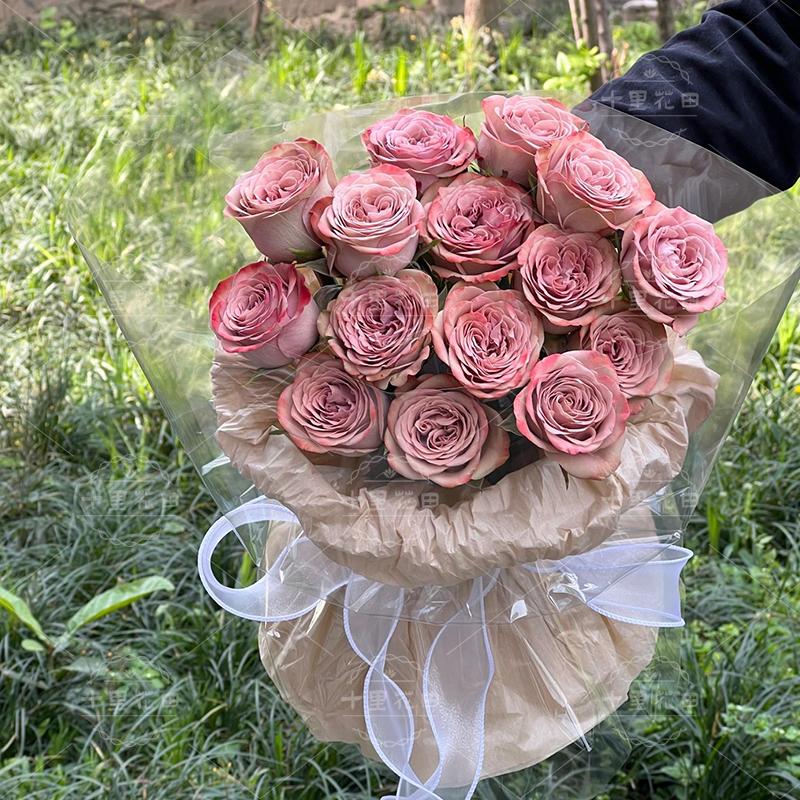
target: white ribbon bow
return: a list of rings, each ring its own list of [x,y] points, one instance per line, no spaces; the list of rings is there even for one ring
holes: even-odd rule
[[[305,536],[289,543],[263,577],[247,588],[235,589],[224,586],[212,575],[211,558],[218,542],[240,525],[278,521],[300,524],[291,510],[260,497],[231,511],[212,525],[198,550],[199,575],[206,590],[223,609],[239,617],[262,622],[283,622],[309,614],[335,590],[345,587],[343,618],[346,635],[354,652],[368,666],[363,689],[364,716],[368,737],[379,758],[398,776],[397,800],[469,800],[481,776],[484,751],[484,719],[486,700],[494,669],[483,600],[496,584],[499,573],[474,579],[467,602],[448,620],[441,625],[429,649],[423,671],[423,704],[437,750],[437,765],[425,781],[415,774],[410,762],[416,732],[412,706],[402,689],[386,673],[387,652],[401,617],[406,592],[401,588],[369,580],[330,560]],[[654,540],[603,545],[589,553],[523,566],[538,574],[561,573],[558,591],[571,596],[598,613],[621,622],[654,627],[682,627],[678,576],[692,554],[688,549]],[[578,739],[590,750],[580,726],[563,699]]]

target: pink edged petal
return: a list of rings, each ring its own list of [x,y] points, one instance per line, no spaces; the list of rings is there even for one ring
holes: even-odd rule
[[[280,350],[291,360],[298,358],[307,353],[316,343],[318,337],[317,318],[320,311],[312,299],[304,308],[298,317],[288,324],[284,326],[279,335],[277,343]]]
[[[293,387],[290,385],[283,390],[278,400],[277,407],[277,415],[279,423],[294,444],[299,448],[307,452],[320,453],[324,453],[328,451],[311,441],[305,434],[304,430],[294,422],[291,412]]]
[[[457,470],[446,470],[431,476],[430,480],[440,486],[447,488],[454,488],[465,484],[475,478],[475,471],[480,456],[476,456],[469,464],[462,468]]]
[[[507,461],[510,453],[510,438],[508,432],[501,428],[496,424],[490,424],[489,435],[481,455],[480,462],[473,475],[473,479],[481,479],[495,470]]]
[[[642,412],[649,402],[649,397],[634,397],[628,399],[630,411],[630,419],[633,419]]]
[[[400,475],[411,480],[427,480],[426,477],[414,471],[404,456],[395,452],[389,451],[387,458],[387,462],[391,469]]]
[[[618,441],[607,447],[590,454],[583,454],[571,455],[553,452],[547,455],[558,463],[566,472],[574,477],[593,480],[601,480],[609,477],[619,466],[621,462],[621,454],[624,443],[624,437],[621,437]]]

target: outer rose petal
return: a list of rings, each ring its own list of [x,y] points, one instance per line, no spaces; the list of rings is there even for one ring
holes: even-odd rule
[[[574,477],[595,480],[600,480],[610,476],[621,464],[621,452],[624,445],[624,436],[620,438],[606,448],[602,448],[592,453],[580,454],[568,454],[555,451],[548,452],[548,456],[555,461],[567,472]]]

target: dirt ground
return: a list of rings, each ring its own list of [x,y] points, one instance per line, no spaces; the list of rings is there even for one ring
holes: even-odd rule
[[[127,17],[131,15],[166,17],[189,17],[205,23],[212,24],[229,21],[235,18],[249,21],[255,4],[254,0],[0,0],[0,29],[4,28],[13,21],[25,19],[35,23],[43,9],[53,7],[78,14],[101,11]],[[269,0],[269,6],[264,13],[277,13],[291,20],[314,17],[320,14],[335,12],[338,6],[343,5],[342,0]],[[349,0],[346,4],[352,9],[356,2]]]

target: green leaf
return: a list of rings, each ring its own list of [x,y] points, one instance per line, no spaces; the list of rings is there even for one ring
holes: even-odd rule
[[[127,583],[121,584],[96,596],[75,613],[66,624],[66,631],[63,639],[70,636],[81,627],[126,606],[150,594],[160,590],[173,591],[175,586],[166,578],[159,576],[150,576]]]
[[[290,251],[301,266],[308,262],[319,259],[321,251],[320,249],[314,250],[307,250],[291,249]]]
[[[31,639],[23,639],[21,643],[22,649],[31,652],[46,652],[46,648],[39,642],[35,640]]]
[[[45,634],[40,624],[25,601],[21,598],[7,590],[0,587],[0,605],[7,610],[23,623],[29,627],[40,640],[49,646],[53,646],[53,640]]]

